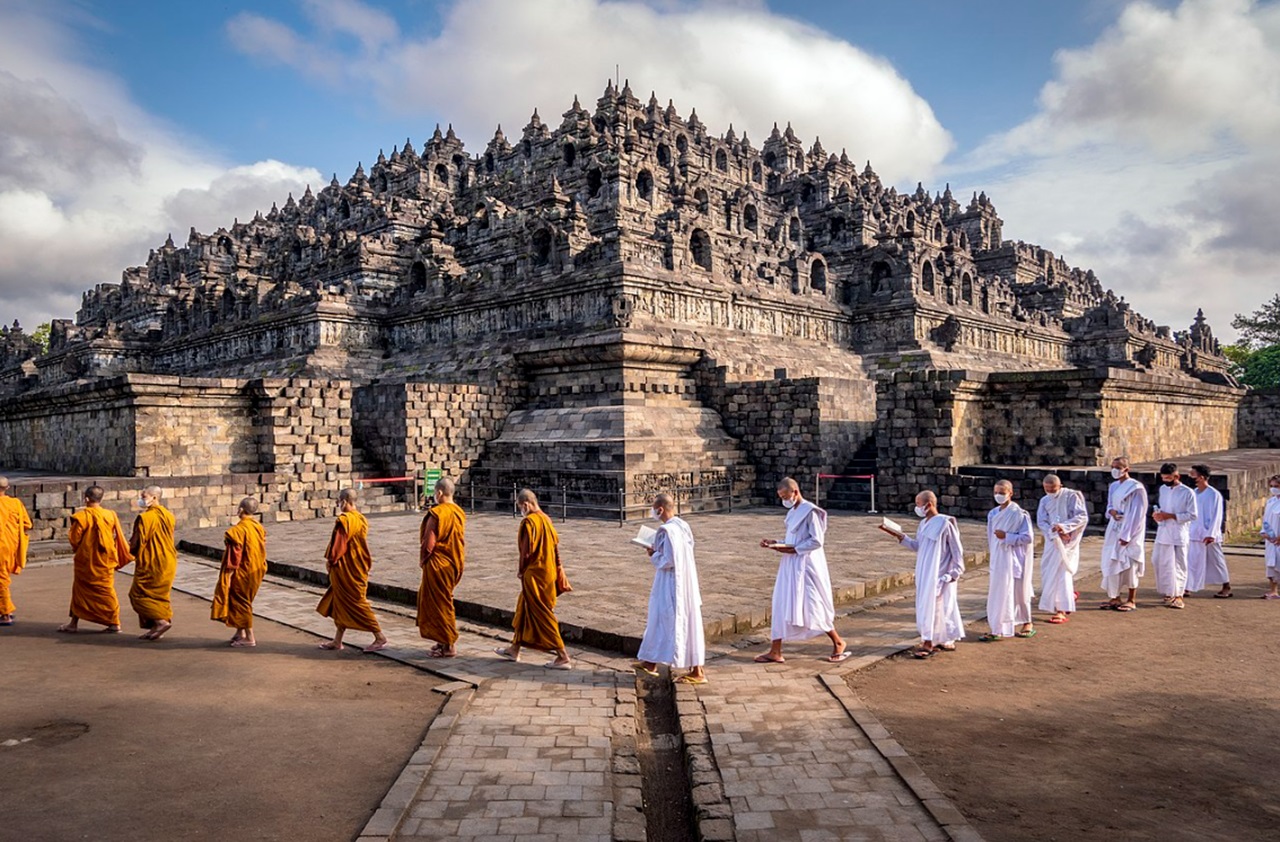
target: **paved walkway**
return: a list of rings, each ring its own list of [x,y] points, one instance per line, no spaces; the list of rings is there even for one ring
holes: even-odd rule
[[[512,664],[490,654],[508,636],[493,628],[463,624],[457,660],[430,659],[405,607],[374,603],[391,644],[381,654],[454,680],[438,689],[455,694],[365,830],[362,840],[418,839],[511,840],[637,840],[645,838],[630,718],[635,712],[635,682],[628,660],[580,650],[573,672],[546,671],[541,653],[527,653],[528,663]],[[907,594],[898,594],[858,607],[838,620],[855,658],[837,666],[826,662],[827,640],[788,647],[786,664],[758,665],[749,660],[767,644],[763,637],[740,640],[741,650],[712,647],[708,686],[679,689],[681,723],[688,748],[702,837],[708,840],[927,840],[978,838],[879,725],[857,716],[859,704],[839,679],[914,642],[914,605]],[[327,637],[332,624],[314,612],[320,588],[268,579],[254,604],[258,615]],[[213,564],[183,555],[176,586],[181,591],[208,598],[217,576]],[[983,611],[986,574],[976,571],[962,582],[961,603],[967,619]],[[697,762],[698,730],[705,734],[710,762]],[[347,642],[361,644],[368,636],[353,632]],[[354,645],[334,659],[359,656]]]

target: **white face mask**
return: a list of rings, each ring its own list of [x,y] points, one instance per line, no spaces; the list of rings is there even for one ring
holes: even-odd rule
[[[1002,505],[1009,500],[1009,495],[1001,493],[997,493],[993,495],[996,502],[997,503]]]
[[[1269,490],[1270,495],[1274,497],[1280,497],[1280,487],[1271,487]]]
[[[1121,479],[1125,472],[1122,469],[1114,468],[1111,471],[1111,476],[1117,480]]]
[[[652,507],[651,512],[651,516],[653,520],[658,521],[662,521],[661,512],[657,509]]]
[[[1046,491],[1046,496],[1052,499],[1056,499],[1060,493],[1061,489],[1051,492]]]
[[[923,519],[928,515],[928,509],[924,507],[918,505],[914,507],[914,511],[917,517]]]
[[[785,508],[790,509],[794,507],[796,503],[794,499],[788,498],[782,500],[782,504]]]

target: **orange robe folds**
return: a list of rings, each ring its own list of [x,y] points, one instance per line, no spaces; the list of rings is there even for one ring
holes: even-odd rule
[[[446,648],[453,648],[458,638],[453,593],[463,574],[465,558],[465,515],[461,507],[453,503],[441,503],[433,507],[420,526],[420,563],[422,575],[417,604],[417,622],[421,636],[438,642]],[[436,520],[436,541],[432,551],[428,556],[425,542],[428,522],[434,516]]]
[[[380,627],[366,594],[372,561],[367,542],[368,528],[367,519],[358,511],[342,513],[337,519],[325,556],[328,563],[329,586],[316,609],[320,615],[331,618],[339,628],[361,630],[380,635]]]
[[[252,604],[267,570],[265,547],[265,528],[250,516],[244,516],[236,525],[227,530],[224,536],[224,553],[218,582],[215,589],[210,619],[223,622],[229,627],[248,630],[253,624]]]
[[[554,612],[557,596],[558,536],[549,517],[539,510],[528,515],[521,521],[518,536],[521,558],[520,566],[521,591],[515,610],[513,644],[550,652],[564,650],[564,645]]]
[[[119,626],[119,604],[114,585],[114,577],[117,569],[130,563],[132,558],[116,513],[101,506],[86,507],[72,515],[68,535],[70,544],[74,551],[74,573],[70,617],[108,626]]]
[[[141,628],[148,629],[155,627],[160,620],[173,620],[170,595],[177,568],[177,557],[174,542],[175,517],[163,506],[155,504],[142,511],[136,518],[130,543],[135,559],[135,570],[129,597],[133,609],[139,617]]]
[[[6,495],[0,498],[0,616],[14,613],[15,607],[10,597],[10,576],[21,573],[26,563],[29,537],[28,532],[33,525],[26,508],[20,500]]]

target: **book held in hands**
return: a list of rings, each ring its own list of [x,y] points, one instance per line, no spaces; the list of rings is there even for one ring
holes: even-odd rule
[[[882,517],[880,528],[897,536],[905,536],[905,533],[902,527],[896,522],[886,517]]]
[[[657,532],[656,530],[645,525],[641,525],[636,536],[629,541],[647,549],[652,549],[656,538]]]

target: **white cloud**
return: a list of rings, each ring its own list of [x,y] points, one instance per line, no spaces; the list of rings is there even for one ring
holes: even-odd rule
[[[1131,2],[1093,45],[1056,55],[1057,75],[1042,88],[1038,111],[1020,126],[991,138],[952,169],[952,179],[986,186],[1007,222],[1006,233],[1062,252],[1071,262],[1094,269],[1106,285],[1127,296],[1139,311],[1158,322],[1182,329],[1202,306],[1220,338],[1233,338],[1232,315],[1251,311],[1275,292],[1280,251],[1280,156],[1273,147],[1280,128],[1280,4],[1233,0],[1184,0],[1174,8]]]
[[[19,318],[28,329],[48,319],[74,316],[82,292],[100,282],[117,282],[124,267],[139,264],[171,231],[182,241],[190,225],[207,231],[238,216],[244,219],[307,182],[321,182],[320,173],[272,161],[233,167],[138,106],[118,79],[83,63],[67,15],[75,15],[74,9],[17,1],[0,7],[0,145],[0,323]]]
[[[562,0],[516,3],[505,0],[458,1],[447,9],[440,32],[430,36],[402,34],[384,14],[354,0],[309,0],[304,7],[314,30],[303,33],[256,14],[242,13],[228,24],[228,36],[245,54],[293,67],[316,80],[371,91],[386,111],[408,115],[445,115],[474,150],[483,146],[499,121],[511,133],[523,126],[535,105],[545,120],[555,125],[576,92],[589,109],[618,65],[643,101],[653,89],[663,101],[672,97],[683,115],[696,108],[700,119],[717,135],[731,124],[760,144],[776,121],[790,120],[802,138],[820,136],[830,152],[845,147],[855,159],[869,158],[886,180],[928,178],[953,145],[929,106],[890,64],[814,27],[771,13],[758,4],[699,4],[689,7],[632,0]],[[339,37],[358,35],[358,45]]]

